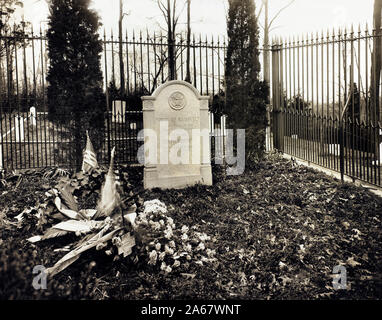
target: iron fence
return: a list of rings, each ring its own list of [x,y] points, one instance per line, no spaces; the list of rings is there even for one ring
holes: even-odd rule
[[[1,132],[0,141],[0,169],[9,170],[59,166],[64,167],[75,167],[77,156],[76,151],[76,144],[78,144],[73,133],[74,123],[74,117],[66,115],[59,115],[61,122],[49,120],[48,113],[42,112],[30,113],[20,113],[2,114],[0,125]],[[100,147],[96,150],[98,162],[102,164],[108,164],[110,151],[113,147],[117,148],[115,162],[122,164],[139,164],[138,151],[143,142],[138,139],[139,131],[143,129],[143,111],[113,111],[104,114],[104,128],[97,133],[97,138],[102,140],[97,143]],[[211,152],[212,157],[220,157],[225,154],[225,118],[209,113],[210,140]]]
[[[102,40],[103,50],[101,59],[104,79],[104,89],[110,94],[111,98],[126,99],[126,96],[150,94],[161,84],[168,80],[168,47],[166,37],[160,33],[151,35],[140,32],[137,36],[133,30],[130,34],[126,31],[121,38],[113,36],[113,31],[108,34],[104,33]],[[47,49],[47,39],[44,32],[35,33],[32,29],[23,36],[16,36],[0,34],[0,112],[10,112],[15,110],[28,111],[30,107],[34,107],[39,111],[48,111],[46,95],[46,75],[49,68],[49,59]],[[223,84],[226,49],[225,39],[216,38],[217,40],[193,36],[189,46],[181,33],[177,38],[175,44],[175,79],[185,80],[187,67],[186,50],[190,49],[190,81],[199,91],[203,95],[212,96],[221,92]]]
[[[47,51],[47,38],[41,30],[36,34],[32,29],[23,36],[0,35],[0,168],[18,169],[51,166],[73,166],[73,147],[76,143],[71,134],[71,115],[58,115],[62,119],[66,119],[65,124],[50,118],[46,91],[47,86],[46,77],[49,66],[49,59]],[[101,59],[104,79],[105,103],[105,114],[104,141],[98,155],[101,163],[108,162],[111,148],[116,145],[118,153],[117,161],[121,163],[137,163],[136,157],[139,146],[136,135],[143,126],[141,96],[150,94],[160,85],[168,80],[168,49],[166,37],[161,34],[150,35],[139,32],[137,36],[134,31],[130,34],[126,31],[121,38],[105,32],[102,38],[103,51]],[[178,35],[175,45],[175,61],[176,79],[185,79],[187,67],[186,50],[190,49],[190,81],[202,95],[210,95],[212,104],[213,96],[221,93],[224,75],[224,62],[226,50],[225,40],[216,40],[193,36],[189,46],[182,35]],[[221,125],[221,111],[214,116],[210,115],[211,141],[212,153],[224,151],[224,131]],[[114,109],[115,104],[119,101],[126,104],[124,109]]]
[[[381,70],[381,32],[376,30],[369,32],[367,26],[364,32],[359,27],[357,32],[353,28],[341,30],[286,40],[276,39],[272,47],[272,134],[274,147],[283,152],[341,173],[342,177],[345,175],[381,186],[382,134],[381,119],[381,88],[380,84]]]

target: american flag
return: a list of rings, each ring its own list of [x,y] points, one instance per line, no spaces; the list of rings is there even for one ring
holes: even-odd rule
[[[98,164],[95,151],[91,142],[90,139],[88,132],[86,132],[87,138],[87,142],[86,147],[83,154],[83,159],[82,170],[84,173],[88,172],[92,169],[98,167]]]
[[[111,152],[111,157],[109,170],[105,178],[105,181],[101,189],[101,197],[97,207],[97,212],[92,219],[96,219],[102,217],[110,216],[114,209],[118,206],[119,200],[119,196],[116,187],[116,175],[115,177],[113,166],[115,154],[115,146]]]

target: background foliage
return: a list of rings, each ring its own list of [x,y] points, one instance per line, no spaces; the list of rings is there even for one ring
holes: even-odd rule
[[[95,11],[89,9],[90,0],[51,0],[50,5],[49,28],[47,33],[50,64],[47,79],[49,86],[47,91],[49,111],[49,117],[53,120],[67,123],[71,128],[77,142],[75,152],[77,164],[80,165],[82,148],[85,144],[85,131],[88,130],[96,151],[102,146],[104,126],[104,116],[106,101],[102,90],[103,78],[101,68],[101,60],[102,44],[97,31],[100,25],[99,18]],[[75,120],[69,123],[70,118]]]
[[[259,79],[260,66],[259,59],[259,33],[257,21],[255,13],[255,5],[253,1],[249,0],[230,0],[227,23],[228,43],[226,62],[225,78],[226,82],[226,112],[228,116],[228,123],[231,128],[238,129],[246,129],[246,152],[247,160],[262,157],[265,147],[266,107],[267,99],[267,85]]]

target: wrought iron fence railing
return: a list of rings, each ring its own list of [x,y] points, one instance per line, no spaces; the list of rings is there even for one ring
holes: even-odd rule
[[[380,49],[382,44],[382,30],[362,31],[352,29],[329,33],[285,40],[275,40],[272,47],[272,141],[275,148],[291,155],[339,172],[350,177],[381,186],[382,137],[381,114],[381,88],[380,83],[382,58]]]

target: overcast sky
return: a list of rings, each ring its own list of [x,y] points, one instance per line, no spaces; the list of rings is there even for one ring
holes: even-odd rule
[[[367,21],[371,26],[372,20],[373,0],[295,0],[288,8],[283,11],[274,23],[272,34],[283,37],[294,36],[330,29],[353,25],[358,26],[359,22],[363,27]],[[192,27],[195,34],[222,36],[226,35],[226,20],[227,0],[191,0]],[[159,31],[158,21],[163,25],[163,19],[155,0],[124,0],[125,12],[129,13],[124,22],[124,28],[139,30]],[[119,0],[93,0],[92,7],[97,10],[104,26],[108,31],[112,28],[117,31],[119,8]],[[24,11],[25,19],[32,22],[37,28],[41,21],[47,21],[48,8],[45,0],[24,0],[25,4]],[[271,18],[283,7],[288,4],[291,0],[269,0]],[[186,0],[178,0],[180,9]],[[255,0],[258,10],[262,0]],[[184,19],[180,22],[186,22],[183,14]],[[263,16],[259,22],[263,21]],[[180,28],[185,26],[180,24]]]

